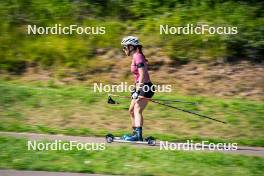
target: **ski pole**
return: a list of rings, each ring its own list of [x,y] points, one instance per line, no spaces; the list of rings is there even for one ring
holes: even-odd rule
[[[175,102],[184,103],[194,105],[198,105],[198,103],[196,102],[191,102],[180,100],[171,100],[157,99],[151,99],[155,101],[160,101],[168,103]]]
[[[146,99],[154,103],[162,105],[168,107],[182,111],[188,113],[199,116],[205,118],[218,122],[226,124],[226,122],[222,121],[209,117],[205,115],[199,114],[195,112],[187,110],[173,106],[163,103],[157,101],[150,98],[146,98],[141,96],[138,98],[145,99]],[[115,102],[111,97],[112,96],[118,97],[121,98],[131,99],[131,97],[127,96],[123,96],[112,94],[108,94],[109,97],[108,102],[108,103],[112,104],[119,104]],[[113,102],[111,103],[109,102],[110,99]]]
[[[180,100],[172,100],[158,99],[152,99],[143,97],[139,97],[142,98],[156,101],[169,102],[178,102],[190,104],[195,105],[199,104],[196,102],[192,102]],[[114,96],[122,98],[132,98],[127,96],[122,96],[113,94],[107,94],[110,96]]]
[[[173,106],[166,104],[153,100],[150,99],[151,102],[166,106],[171,108],[175,109],[188,113],[196,115],[202,117],[212,120],[214,120],[214,121],[226,124],[226,122],[222,121],[209,117],[205,115],[199,114],[195,112],[187,110]]]

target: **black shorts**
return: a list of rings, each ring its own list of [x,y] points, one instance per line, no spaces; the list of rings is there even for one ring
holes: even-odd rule
[[[139,95],[147,98],[151,98],[154,94],[155,89],[152,83],[150,82],[148,83],[144,83],[144,84],[140,92],[139,91]],[[135,91],[132,91],[132,95],[133,93]]]

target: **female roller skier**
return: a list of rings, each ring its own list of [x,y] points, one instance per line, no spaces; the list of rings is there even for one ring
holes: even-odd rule
[[[143,118],[143,114],[142,116],[143,111],[146,107],[148,102],[148,100],[143,98],[151,98],[154,94],[154,86],[152,86],[152,85],[148,71],[148,62],[144,55],[142,51],[142,46],[139,41],[137,37],[129,36],[122,39],[121,45],[123,46],[123,50],[127,56],[132,56],[131,71],[134,74],[135,88],[131,93],[131,103],[129,108],[129,112],[131,117],[133,132],[131,135],[124,135],[123,138],[124,140],[133,141],[141,141],[143,140],[142,136]]]

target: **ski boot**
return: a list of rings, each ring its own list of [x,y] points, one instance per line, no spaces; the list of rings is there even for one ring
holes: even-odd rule
[[[136,127],[132,127],[132,131],[133,130],[131,134],[125,134],[120,138],[124,139],[128,137],[130,137],[134,135],[135,133],[135,131]]]
[[[129,141],[143,141],[142,134],[142,127],[136,127],[135,130],[132,135],[125,135],[121,138],[124,140]]]

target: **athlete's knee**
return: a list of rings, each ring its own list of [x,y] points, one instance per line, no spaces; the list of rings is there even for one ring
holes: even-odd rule
[[[129,110],[129,114],[133,115],[134,113],[134,108],[130,108]]]

